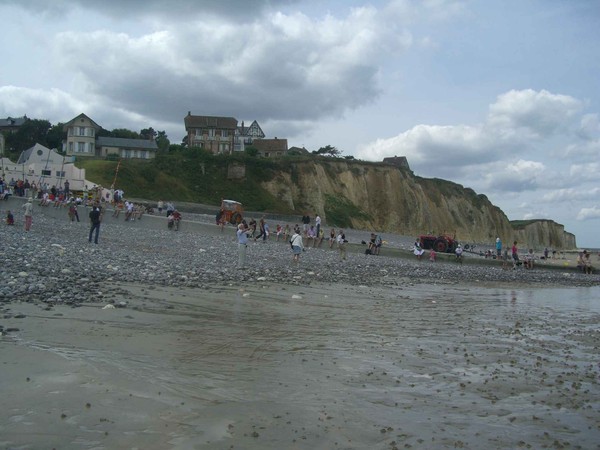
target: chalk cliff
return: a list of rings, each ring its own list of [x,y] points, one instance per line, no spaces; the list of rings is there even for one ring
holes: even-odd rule
[[[514,228],[504,213],[489,201],[487,197],[455,183],[439,179],[427,179],[415,176],[409,168],[379,163],[358,162],[339,159],[318,159],[291,163],[287,168],[277,171],[271,180],[262,183],[262,187],[291,210],[313,216],[318,213],[328,225],[332,225],[391,232],[407,235],[417,235],[430,232],[455,234],[461,242],[493,242],[498,235],[506,244],[516,239],[524,246],[540,249],[546,246],[559,249],[576,248],[575,236],[564,231],[564,227],[549,220],[536,221]]]

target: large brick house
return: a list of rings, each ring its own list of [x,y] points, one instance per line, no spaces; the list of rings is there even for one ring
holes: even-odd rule
[[[187,137],[188,147],[197,147],[205,149],[215,154],[231,154],[234,150],[235,137],[237,128],[237,119],[230,117],[204,116],[196,116],[189,112],[184,121]]]
[[[184,120],[187,136],[188,146],[202,148],[216,154],[229,154],[243,151],[251,145],[259,150],[259,155],[265,157],[282,156],[287,154],[287,139],[265,139],[265,134],[255,119],[247,128],[243,120],[240,127],[236,118],[230,117],[208,116],[196,116],[189,112]]]

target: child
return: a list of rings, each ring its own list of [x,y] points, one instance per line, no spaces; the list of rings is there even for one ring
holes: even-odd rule
[[[435,262],[436,260],[436,253],[433,248],[432,250],[431,248],[429,256],[429,260],[432,262]]]
[[[7,217],[6,221],[7,225],[14,225],[14,217],[10,210],[8,210],[7,213]]]

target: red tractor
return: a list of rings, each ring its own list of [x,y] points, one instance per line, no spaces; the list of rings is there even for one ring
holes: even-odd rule
[[[420,241],[423,249],[432,249],[439,253],[454,253],[458,245],[458,241],[453,237],[444,233],[443,235],[423,235],[419,236]]]
[[[242,204],[236,201],[232,200],[222,200],[220,211],[217,214],[216,218],[217,224],[225,224],[229,223],[235,225],[241,223],[244,210]]]

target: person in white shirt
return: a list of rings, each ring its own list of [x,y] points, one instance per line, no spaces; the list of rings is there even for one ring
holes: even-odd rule
[[[337,240],[337,242],[340,254],[340,258],[345,261],[347,257],[347,252],[346,248],[347,242],[344,231],[341,228],[338,233]]]
[[[459,243],[456,249],[455,248],[455,253],[458,261],[462,263],[462,259],[463,249],[461,245]]]
[[[304,248],[302,236],[297,232],[295,232],[291,238],[290,241],[291,246],[293,254],[293,261],[297,262],[299,261],[299,257]]]

